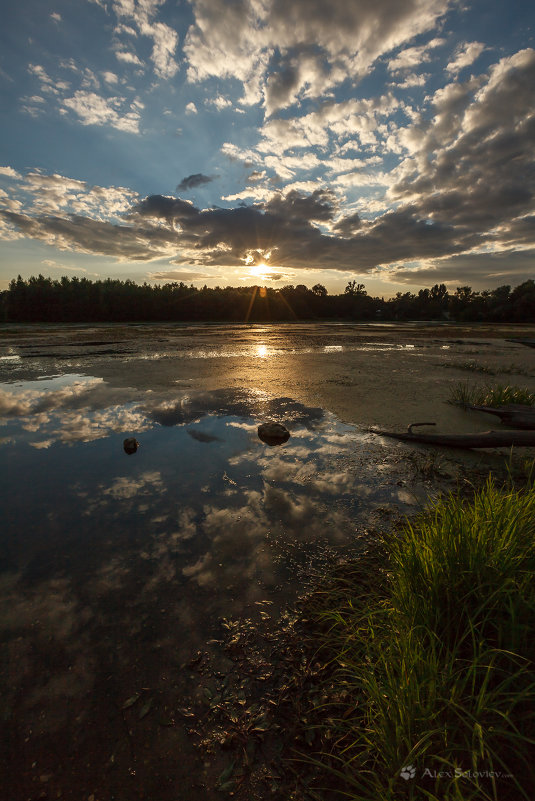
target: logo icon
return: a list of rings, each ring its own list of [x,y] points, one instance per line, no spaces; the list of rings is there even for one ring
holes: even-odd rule
[[[404,767],[400,770],[400,775],[403,779],[407,780],[415,778],[416,772],[416,768],[412,765],[408,765]]]

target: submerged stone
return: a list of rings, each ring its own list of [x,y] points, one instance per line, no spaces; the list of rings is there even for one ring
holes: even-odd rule
[[[258,436],[262,441],[271,446],[283,444],[290,438],[290,432],[283,424],[276,422],[268,422],[258,426]]]
[[[126,438],[123,443],[123,447],[125,452],[130,455],[136,452],[140,444],[135,438],[131,437],[132,438]]]

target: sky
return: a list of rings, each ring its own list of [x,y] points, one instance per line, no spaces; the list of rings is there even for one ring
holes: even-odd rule
[[[0,290],[15,276],[116,278],[155,283],[182,281],[196,286],[322,284],[332,293],[342,292],[350,279],[363,283],[370,294],[387,297],[440,283],[482,290],[535,278],[535,5],[529,0],[245,0],[20,0],[2,5],[0,35]]]

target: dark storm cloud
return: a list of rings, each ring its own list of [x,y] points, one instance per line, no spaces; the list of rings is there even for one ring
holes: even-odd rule
[[[356,233],[356,232],[361,226],[361,221],[359,213],[355,213],[346,216],[334,225],[333,230],[342,237],[349,237]]]
[[[177,191],[186,191],[205,184],[212,182],[216,178],[209,176],[205,175],[201,173],[197,173],[184,177],[177,187]]]
[[[143,217],[151,217],[164,219],[170,222],[176,219],[180,219],[195,216],[199,211],[190,201],[159,195],[150,195],[131,209],[131,214],[138,214]]]
[[[295,190],[291,190],[285,195],[277,194],[269,201],[263,207],[267,213],[281,217],[296,220],[308,221],[312,220],[325,222],[331,220],[338,205],[334,193],[326,189],[317,189],[311,195],[305,196]]]
[[[175,264],[186,263],[207,266],[233,266],[242,262],[254,250],[274,250],[273,263],[279,266],[304,268],[319,267],[366,271],[385,261],[438,256],[459,252],[480,242],[470,231],[458,232],[453,226],[421,220],[409,209],[388,213],[350,237],[333,236],[322,232],[312,221],[329,221],[334,213],[331,192],[318,190],[309,197],[294,191],[285,196],[277,195],[267,203],[226,209],[218,208],[201,210],[183,200],[161,196],[150,196],[133,207],[127,216],[132,226],[122,226],[72,215],[64,218],[43,216],[36,217],[0,211],[20,231],[63,249],[67,248],[110,255],[119,259],[148,260],[168,254]],[[343,218],[337,225],[344,228]],[[349,225],[354,226],[354,214]]]

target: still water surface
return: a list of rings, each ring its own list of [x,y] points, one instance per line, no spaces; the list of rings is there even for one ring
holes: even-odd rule
[[[196,721],[183,713],[201,703],[203,692],[240,673],[223,645],[226,622],[245,620],[276,633],[285,609],[310,582],[320,580],[335,562],[357,552],[373,531],[424,501],[430,486],[417,460],[434,458],[385,441],[339,419],[320,402],[357,421],[382,428],[406,426],[409,421],[436,419],[454,432],[478,424],[444,403],[446,384],[466,374],[442,369],[475,356],[494,368],[519,362],[525,376],[532,368],[529,350],[503,340],[485,339],[486,333],[453,330],[436,339],[440,327],[398,326],[374,325],[186,326],[167,324],[112,326],[1,326],[0,368],[0,801],[63,799],[70,801],[210,801],[216,797],[213,758],[196,747]],[[284,445],[270,448],[257,437],[258,424],[270,420],[286,423],[292,435]],[[141,447],[129,456],[122,447],[126,437],[136,437]],[[212,674],[199,669],[198,651],[209,655]],[[449,467],[441,455],[440,470]]]
[[[186,667],[199,649],[211,649],[217,662],[218,639],[224,619],[270,613],[274,621],[313,575],[320,576],[334,561],[356,552],[373,510],[408,509],[415,499],[399,485],[396,463],[387,461],[370,435],[340,421],[328,411],[253,390],[235,388],[202,393],[170,386],[160,389],[135,389],[64,367],[34,352],[32,378],[24,381],[17,370],[8,371],[0,390],[0,460],[2,504],[0,551],[1,720],[4,727],[1,778],[9,801],[38,798],[94,799],[199,799],[212,797],[202,782],[203,758],[192,746],[187,724],[178,713],[198,691],[198,677]],[[288,443],[270,448],[257,437],[258,424],[267,420],[283,421],[292,432]],[[133,436],[141,443],[135,455],[123,451],[123,438]]]

